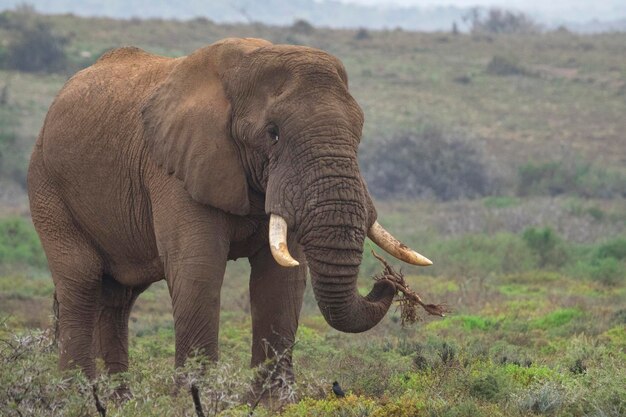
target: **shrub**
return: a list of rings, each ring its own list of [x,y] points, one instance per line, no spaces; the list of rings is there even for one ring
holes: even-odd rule
[[[605,258],[600,258],[594,257],[590,259],[581,259],[568,269],[573,276],[584,279],[590,279],[607,286],[618,286],[626,281],[626,267],[623,262],[611,257]]]
[[[435,414],[444,417],[480,417],[484,415],[475,403],[468,401],[466,401],[459,404],[451,406],[444,407],[441,413]],[[434,413],[430,414],[433,415]]]
[[[10,339],[3,337],[0,344],[0,384],[3,388],[0,392],[0,408],[3,416],[78,415],[90,415],[94,409],[90,382],[77,372],[62,375],[54,369],[53,363],[56,355],[52,354],[56,345],[49,331],[45,332],[36,331],[17,335],[12,335]],[[62,410],[62,414],[57,414],[58,410]]]
[[[558,267],[563,265],[567,260],[567,255],[560,240],[552,229],[548,227],[540,229],[534,228],[527,228],[523,234],[523,239],[528,247],[528,248],[532,250],[538,258],[539,262],[539,267],[554,266]]]
[[[453,345],[446,342],[443,342],[438,350],[437,354],[441,360],[441,364],[449,366],[455,361],[457,354],[457,348]]]
[[[519,196],[540,195],[549,195],[554,196],[562,194],[576,194],[584,197],[607,198],[626,196],[626,179],[620,173],[612,172],[596,167],[573,158],[559,161],[551,161],[536,163],[529,163],[518,167],[518,175],[517,192]]]
[[[609,286],[616,286],[626,281],[626,265],[624,261],[626,258],[626,239],[622,238],[617,238],[601,244],[592,250],[587,250],[587,256],[581,255],[580,259],[573,265],[569,269],[572,275],[581,278],[585,279],[589,278],[602,284]]]
[[[590,270],[590,278],[593,280],[608,286],[616,286],[622,283],[626,280],[626,269],[623,263],[613,258],[607,258],[593,259]]]
[[[499,396],[500,392],[500,386],[498,382],[494,376],[490,375],[486,375],[473,381],[470,385],[470,393],[473,397],[490,401],[496,400]]]
[[[55,34],[50,24],[40,19],[32,9],[26,7],[22,7],[11,13],[10,18],[2,25],[10,30],[11,36],[4,59],[4,65],[8,68],[26,72],[57,72],[66,68],[66,60],[65,47],[68,41],[65,37]]]
[[[626,325],[626,308],[622,308],[614,313],[611,319],[611,323],[622,324]]]
[[[524,397],[520,398],[518,405],[521,412],[531,412],[534,414],[551,415],[557,412],[562,406],[565,401],[565,392],[560,386],[552,382],[548,382],[528,392]]]
[[[15,217],[13,218],[0,219],[0,264],[24,264],[39,267],[46,267],[46,259],[38,237],[34,229],[28,220]]]
[[[573,365],[569,367],[570,372],[574,374],[584,374],[587,372],[587,368],[584,362],[581,358],[577,358]]]
[[[618,260],[622,260],[626,259],[626,238],[618,238],[601,245],[597,250],[596,257],[599,258],[613,258]]]
[[[530,163],[520,166],[518,170],[518,194],[525,196],[532,194],[540,194],[549,193],[552,195],[561,193],[562,191],[554,188],[553,183],[559,169],[559,164],[555,162],[537,163]]]
[[[446,134],[438,128],[428,127],[417,134],[402,134],[373,144],[367,147],[361,157],[363,172],[370,190],[374,196],[384,199],[395,198],[435,197],[444,200],[482,196],[488,193],[490,186],[482,154],[474,143],[467,139]]]
[[[507,57],[499,55],[494,55],[488,64],[486,70],[488,74],[499,76],[520,75],[530,75],[531,73],[516,59],[511,57]]]

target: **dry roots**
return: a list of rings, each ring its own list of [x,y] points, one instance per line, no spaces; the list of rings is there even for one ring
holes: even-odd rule
[[[402,273],[394,270],[386,261],[372,249],[372,254],[381,262],[384,268],[382,273],[373,277],[377,281],[385,279],[394,283],[397,291],[403,295],[396,299],[400,307],[402,325],[411,324],[417,322],[420,318],[417,313],[417,305],[421,306],[428,314],[444,317],[446,313],[450,312],[448,308],[443,304],[425,304],[417,293],[410,289],[405,281]]]

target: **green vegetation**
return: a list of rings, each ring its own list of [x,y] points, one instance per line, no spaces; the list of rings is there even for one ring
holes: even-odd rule
[[[253,413],[258,416],[404,416],[423,415],[446,416],[563,416],[622,415],[626,407],[624,386],[626,382],[626,342],[623,273],[616,282],[599,279],[594,271],[608,260],[624,267],[624,236],[578,243],[566,242],[555,230],[546,227],[524,228],[517,233],[505,230],[455,236],[436,232],[437,216],[422,219],[431,235],[418,248],[437,262],[430,269],[405,268],[407,282],[428,302],[445,302],[455,311],[445,319],[425,317],[422,322],[404,329],[394,308],[377,328],[363,335],[340,334],[325,324],[308,287],[294,354],[297,375],[294,402],[276,413],[260,405]],[[61,374],[56,370],[57,348],[50,329],[52,283],[46,273],[36,269],[41,251],[29,222],[12,218],[2,222],[3,234],[19,235],[32,255],[3,258],[3,266],[11,259],[12,266],[0,278],[0,367],[0,385],[13,388],[0,393],[0,407],[10,415],[44,415],[50,406],[63,411],[61,415],[94,414],[94,401],[88,385],[79,374]],[[173,369],[174,337],[168,291],[161,281],[139,298],[131,319],[131,371],[113,379],[103,377],[98,383],[99,394],[112,416],[158,416],[166,410],[172,415],[193,415],[193,404],[186,388],[174,395],[176,374]],[[240,262],[230,265],[224,284],[220,341],[222,358],[217,365],[192,362],[181,372],[192,376],[199,388],[207,415],[247,416],[251,408],[245,404],[253,374],[247,367],[251,339],[246,268]],[[407,237],[412,233],[401,226],[425,209],[379,205],[380,217],[395,220],[391,225]],[[523,200],[496,205],[487,201],[463,209],[469,212],[479,208],[492,217],[511,210],[529,211],[529,203]],[[122,379],[132,390],[135,396],[123,404],[110,398]],[[367,255],[361,284],[364,291],[373,284],[366,274],[379,272],[379,267]],[[341,401],[330,394],[331,382],[338,379],[349,395]],[[561,218],[576,223],[581,217],[567,217],[570,201],[560,202]],[[571,257],[562,264],[558,246]],[[15,247],[16,239],[3,241],[3,247]],[[451,203],[437,203],[434,210],[447,208]]]
[[[30,221],[20,218],[0,218],[0,265],[15,264],[30,265],[42,268],[47,265],[43,251],[37,235]]]
[[[373,195],[382,199],[401,198],[430,198],[434,197],[445,200],[483,196],[491,191],[482,154],[470,140],[444,134],[440,129],[426,126],[419,134],[401,135],[374,143],[361,152],[361,160],[363,167],[363,174]]]
[[[0,66],[10,69],[27,72],[54,72],[66,69],[66,56],[64,48],[69,39],[54,33],[51,23],[39,17],[34,10],[27,6],[21,6],[17,10],[3,13],[0,17],[0,29],[4,29],[11,34],[5,51],[0,54]]]
[[[561,242],[552,229],[548,228],[539,229],[529,228],[524,231],[522,238],[527,245],[539,260],[538,266],[543,268],[552,265],[557,267],[563,265],[567,260],[568,255]]]
[[[625,178],[617,172],[612,172],[605,169],[597,168],[587,163],[567,161],[536,163],[530,163],[519,166],[517,191],[520,196],[537,195],[548,195],[573,194],[588,197],[608,198],[622,196],[626,196]]]
[[[500,76],[525,75],[531,75],[531,72],[521,64],[519,62],[516,58],[512,57],[508,57],[500,55],[494,55],[490,61],[486,68],[486,72],[491,75]]]
[[[2,178],[14,181],[23,186],[25,185],[26,171],[27,164],[23,149],[20,148],[20,144],[15,129],[15,113],[6,109],[0,105],[0,178]],[[7,94],[8,88],[3,88],[4,94]]]
[[[320,29],[302,20],[286,28],[252,25],[218,25],[203,18],[186,21],[138,20],[122,21],[66,15],[40,16],[23,9],[31,23],[18,29],[14,12],[0,13],[0,59],[5,69],[21,38],[45,44],[42,37],[21,37],[25,30],[41,31],[61,48],[65,61],[29,72],[0,70],[0,397],[0,415],[67,416],[96,415],[91,387],[79,373],[60,374],[56,369],[57,350],[52,329],[52,282],[25,203],[9,191],[25,187],[26,161],[51,100],[73,70],[90,63],[110,47],[132,44],[163,55],[178,56],[226,36],[253,36],[322,48],[342,58],[350,75],[350,88],[366,114],[361,165],[375,198],[380,221],[398,237],[435,261],[433,268],[404,267],[406,282],[428,302],[445,302],[454,311],[445,319],[426,317],[420,323],[404,328],[395,307],[374,330],[357,336],[333,331],[322,318],[308,286],[294,355],[297,377],[293,401],[278,412],[259,405],[254,416],[513,416],[618,417],[626,414],[626,207],[623,133],[626,129],[625,73],[626,34],[579,36],[564,32],[536,33],[532,30],[478,30],[469,36],[388,31]],[[131,317],[131,369],[126,375],[98,380],[98,393],[110,416],[195,416],[187,389],[176,391],[175,380],[186,374],[196,382],[207,415],[248,416],[250,409],[245,403],[253,372],[248,368],[251,333],[247,262],[230,263],[223,287],[220,338],[221,359],[216,365],[191,361],[185,370],[173,370],[174,332],[168,291],[164,281],[154,285],[140,297]],[[381,265],[365,250],[359,291],[366,293]],[[133,398],[117,403],[112,392],[122,382],[132,388]],[[335,399],[329,391],[334,379],[349,393],[345,399]],[[498,15],[488,25],[505,22],[512,16]]]

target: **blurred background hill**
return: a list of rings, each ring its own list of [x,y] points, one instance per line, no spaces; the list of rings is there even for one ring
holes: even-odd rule
[[[626,31],[626,3],[622,0],[606,0],[594,3],[591,14],[588,0],[561,0],[546,2],[535,0],[515,0],[511,1],[495,0],[398,0],[394,1],[366,0],[215,0],[211,1],[193,0],[182,2],[163,0],[159,1],[143,0],[109,0],[105,2],[94,0],[32,0],[27,2],[44,13],[62,14],[71,13],[82,16],[99,16],[125,19],[138,18],[187,19],[204,17],[220,23],[260,22],[275,25],[289,25],[296,19],[303,19],[313,22],[318,26],[340,28],[399,28],[425,31],[448,30],[455,20],[460,27],[467,28],[463,25],[464,17],[473,8],[487,9],[491,7],[499,7],[526,13],[541,24],[551,28],[562,26],[578,32]],[[0,10],[12,8],[25,2],[21,0],[0,0]]]

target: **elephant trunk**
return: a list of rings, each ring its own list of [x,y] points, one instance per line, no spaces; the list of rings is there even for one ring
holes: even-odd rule
[[[368,230],[376,215],[369,203],[369,197],[358,172],[355,161],[351,164],[343,160],[342,164],[348,168],[344,171],[335,169],[333,178],[324,177],[309,186],[307,211],[300,228],[300,238],[310,271],[313,290],[319,307],[328,324],[340,331],[354,333],[363,332],[375,326],[384,316],[392,303],[395,293],[395,286],[390,281],[382,280],[376,283],[370,293],[364,297],[360,295],[357,289],[357,279],[362,258],[364,241]],[[335,167],[342,166],[337,163]]]
[[[357,291],[358,266],[339,265],[335,263],[328,263],[328,258],[337,259],[337,253],[329,254],[305,246],[305,251],[310,270],[313,290],[320,310],[328,324],[339,331],[357,333],[368,330],[376,325],[384,317],[392,303],[396,291],[394,284],[386,280],[382,280],[375,283],[374,287],[367,296],[363,297]],[[352,253],[345,253],[341,256],[360,258],[360,254]]]

